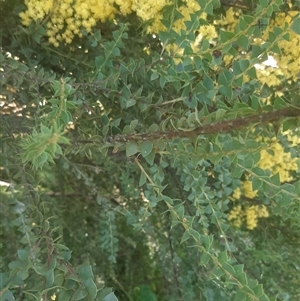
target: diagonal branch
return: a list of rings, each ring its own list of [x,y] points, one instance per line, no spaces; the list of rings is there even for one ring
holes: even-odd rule
[[[159,131],[151,133],[137,133],[120,135],[108,136],[106,140],[109,142],[114,143],[139,142],[143,141],[164,140],[172,140],[178,138],[192,138],[201,135],[227,133],[232,131],[241,129],[249,127],[251,125],[258,123],[267,123],[279,121],[280,119],[285,118],[293,117],[300,118],[300,107],[289,107],[282,109],[249,116],[245,116],[234,119],[224,120],[206,125],[200,126],[192,130],[188,131],[171,131],[167,132]]]

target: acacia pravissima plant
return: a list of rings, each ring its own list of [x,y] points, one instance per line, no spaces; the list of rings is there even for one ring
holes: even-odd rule
[[[271,300],[289,301],[300,299],[299,253],[300,243],[299,119],[300,115],[299,72],[300,21],[298,0],[207,0],[172,1],[36,0],[2,0],[1,5],[1,170],[1,253],[0,300],[96,300],[101,301],[124,300],[138,301],[155,300],[170,301],[189,300],[259,301]]]

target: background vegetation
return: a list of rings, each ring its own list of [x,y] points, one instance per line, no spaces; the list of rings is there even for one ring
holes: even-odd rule
[[[1,252],[0,301],[27,300],[171,301],[185,300],[262,301],[271,300],[292,301],[300,298],[300,227],[299,70],[300,22],[298,0],[221,0],[153,1],[1,0],[1,100],[1,169]]]

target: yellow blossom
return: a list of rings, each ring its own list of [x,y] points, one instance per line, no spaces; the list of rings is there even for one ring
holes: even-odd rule
[[[251,206],[245,210],[246,224],[247,229],[251,230],[257,227],[257,221],[258,215],[255,206]]]
[[[255,191],[253,191],[252,186],[252,182],[248,180],[244,181],[243,180],[242,187],[243,191],[245,196],[249,198],[254,198],[257,194],[257,190]]]
[[[262,150],[260,153],[261,157],[258,166],[263,169],[267,169],[271,171],[271,173],[275,175],[275,174],[279,173],[281,183],[282,182],[289,182],[292,178],[289,171],[296,171],[297,167],[296,158],[292,158],[290,153],[285,152],[283,147],[277,140],[273,140],[269,147],[270,153],[266,150]]]
[[[238,188],[236,188],[233,192],[232,196],[233,200],[237,200],[240,199],[241,195],[241,190],[238,186]]]

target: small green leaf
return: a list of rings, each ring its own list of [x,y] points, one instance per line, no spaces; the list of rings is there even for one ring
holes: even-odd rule
[[[260,284],[259,284],[254,287],[252,287],[252,289],[254,292],[257,297],[258,295],[258,297],[263,295],[263,286]]]
[[[138,120],[136,119],[134,120],[132,120],[130,124],[130,132],[132,133],[135,129],[138,124]]]
[[[243,264],[239,264],[232,267],[234,268],[236,274],[238,274],[243,273],[244,269],[244,265]]]
[[[140,188],[142,186],[146,183],[147,178],[145,174],[142,172],[140,176],[139,183]]]
[[[140,150],[141,154],[144,158],[150,154],[153,148],[153,144],[150,142],[141,142],[140,145]]]
[[[166,77],[164,76],[160,76],[159,83],[161,88],[163,89],[165,85],[166,81]]]
[[[237,280],[243,285],[246,286],[248,283],[246,275],[246,273],[241,273],[238,275],[236,275]]]
[[[22,260],[27,260],[30,252],[28,249],[21,249],[23,250],[18,250],[17,253],[18,253],[18,257]]]
[[[296,34],[300,35],[300,15],[298,14],[297,18],[295,15],[295,18],[291,26],[290,25],[291,30],[295,32]]]
[[[297,126],[297,122],[293,119],[286,119],[288,120],[284,120],[282,126],[282,130],[285,131],[286,131]]]
[[[229,100],[232,96],[232,88],[229,86],[219,86],[219,92],[223,95],[229,98]]]
[[[95,58],[95,64],[97,72],[101,71],[100,70],[100,66],[101,68],[105,60],[105,57],[103,56],[99,56]]]
[[[70,112],[69,115],[67,111],[62,111],[60,117],[60,118],[63,122],[65,126],[66,125],[73,119],[71,118],[70,117]]]
[[[0,273],[0,290],[1,290],[5,287],[8,282],[9,278],[9,274],[7,273]]]
[[[106,296],[112,292],[112,288],[108,287],[104,287],[104,288],[99,291],[98,290],[97,299],[99,301],[103,301],[103,300]]]
[[[124,86],[121,91],[122,95],[125,99],[129,99],[130,98],[131,92],[128,86]]]
[[[250,76],[252,78],[256,79],[257,78],[256,69],[255,67],[250,67],[246,72],[248,76]]]
[[[223,55],[227,53],[228,52],[232,55],[231,53],[232,49],[232,43],[223,44],[226,45],[222,47],[221,51]]]
[[[90,265],[86,265],[82,267],[81,267],[78,272],[79,274],[80,279],[85,280],[90,279],[88,278],[92,278],[94,277],[91,266]]]
[[[114,292],[112,292],[104,298],[103,299],[102,301],[118,301],[118,300],[115,295]]]
[[[45,287],[48,288],[49,288],[53,285],[54,281],[54,271],[52,270],[48,270],[45,275],[46,279]]]
[[[228,263],[227,262],[223,262],[222,265],[222,266],[225,270],[231,274],[234,274],[234,270],[232,266]]]
[[[218,266],[214,266],[212,270],[211,271],[212,276],[215,277],[219,278],[224,275],[224,271],[219,267]]]
[[[59,253],[60,257],[61,257],[65,260],[67,261],[70,260],[72,251],[62,251]]]
[[[80,289],[76,289],[78,290],[73,294],[72,299],[73,300],[75,301],[80,300],[87,296],[88,293],[87,292],[85,289],[79,288]]]
[[[191,238],[191,234],[187,231],[185,231],[181,239],[180,244],[181,244],[190,238]]]
[[[200,257],[200,261],[203,265],[207,265],[210,259],[210,257],[208,253],[202,253]]]
[[[126,103],[126,108],[128,108],[135,105],[136,104],[136,100],[135,99],[131,99],[131,98],[127,100]]]
[[[286,102],[281,98],[277,96],[274,101],[274,108],[277,109],[281,109],[286,107]]]
[[[259,190],[262,185],[262,181],[256,177],[254,177],[252,181],[252,190],[254,191]]]
[[[183,220],[184,214],[184,208],[182,204],[179,204],[177,205],[173,208],[176,213],[177,216],[176,217],[177,219],[182,220]]]
[[[92,278],[90,278],[88,279],[83,282],[86,289],[88,293],[88,295],[90,299],[90,300],[94,300],[97,294],[97,288]]]
[[[33,265],[33,268],[37,274],[41,275],[45,275],[47,272],[47,270],[45,266],[43,265]]]
[[[59,294],[59,299],[63,300],[68,301],[70,300],[72,296],[72,292],[69,290],[63,289]]]
[[[152,166],[154,162],[155,154],[155,150],[153,149],[146,157],[145,155],[145,159],[150,166]]]
[[[173,22],[174,22],[180,19],[184,18],[184,16],[177,10],[174,11],[174,15],[173,19],[174,17]]]
[[[246,300],[246,294],[241,290],[239,290],[235,295],[235,299],[234,297],[233,301],[242,301]]]
[[[222,263],[229,261],[228,260],[228,258],[227,251],[224,251],[220,253],[218,257],[219,260],[221,264]]]
[[[52,133],[51,129],[48,128],[42,124],[41,125],[41,133],[45,135],[50,134]]]
[[[242,73],[241,68],[239,62],[240,61],[234,61],[232,66],[233,68],[233,74],[236,76],[241,74]]]
[[[203,81],[203,86],[208,90],[210,90],[214,88],[214,83],[212,79],[206,75],[205,74]]]
[[[204,247],[206,251],[209,251],[213,240],[214,239],[210,236],[203,236],[202,235],[201,240],[203,243]]]
[[[11,278],[10,284],[13,286],[17,286],[19,287],[23,285],[24,285],[24,284],[23,280],[27,278],[29,276],[28,274],[28,270],[26,267],[26,272],[25,272],[21,270],[19,274]]]
[[[118,47],[116,47],[112,50],[112,54],[115,56],[120,56],[120,51]]]
[[[229,41],[234,38],[235,34],[234,36],[234,33],[222,30],[220,30],[220,41],[221,43],[225,43]]]
[[[158,78],[160,76],[155,72],[154,71],[151,75],[150,80],[152,81]]]
[[[156,124],[152,124],[149,129],[149,133],[153,133],[158,131],[159,130],[159,126]]]
[[[48,268],[52,270],[53,269],[55,269],[57,261],[56,262],[56,257],[52,257],[52,259],[51,260]]]
[[[243,71],[244,71],[248,69],[249,67],[249,61],[247,60],[239,60],[238,63],[239,61],[239,66],[242,72]]]
[[[1,295],[0,300],[1,301],[15,301],[15,299],[12,293],[10,293],[12,292],[8,290],[6,291]]]
[[[245,50],[248,50],[249,46],[249,39],[244,35],[240,36],[237,40],[237,44],[242,48]]]
[[[291,197],[289,195],[283,194],[277,198],[276,199],[277,203],[281,206],[283,207],[287,207],[291,205],[293,201]]]
[[[138,151],[139,153],[139,148],[137,143],[133,142],[130,142],[126,144],[126,156],[129,157],[137,153]]]

